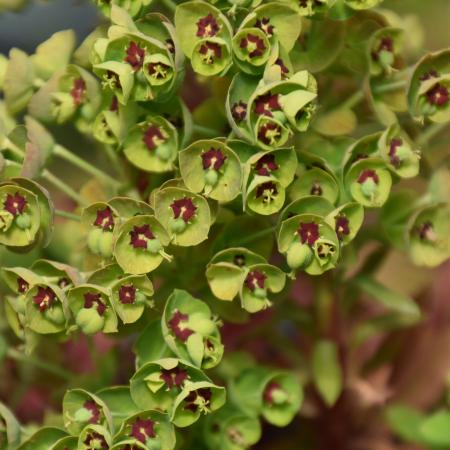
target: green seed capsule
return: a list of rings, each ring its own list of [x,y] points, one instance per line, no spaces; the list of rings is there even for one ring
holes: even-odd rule
[[[103,230],[99,228],[94,228],[88,233],[87,244],[90,251],[95,254],[99,254],[100,250],[99,249],[99,242],[102,236],[103,232]]]
[[[313,253],[311,249],[307,244],[303,244],[298,241],[292,243],[287,252],[287,262],[290,268],[294,270],[297,269],[307,267],[310,263],[313,257]]]
[[[156,239],[151,239],[147,241],[147,251],[148,251],[153,254],[155,254],[159,253],[162,249],[163,248],[161,242],[158,240],[160,239],[154,238]]]
[[[158,158],[164,161],[168,161],[170,158],[172,153],[170,148],[169,147],[165,145],[161,145],[155,150],[155,154],[156,154]]]
[[[173,219],[175,218],[171,219],[169,223],[169,228],[172,232],[177,234],[182,232],[185,230],[186,226],[186,224],[182,218]]]
[[[97,242],[98,253],[103,257],[105,258],[109,258],[112,256],[113,252],[113,233],[109,231],[102,231],[102,232]]]
[[[218,181],[219,175],[217,171],[213,169],[211,169],[206,172],[205,171],[204,177],[205,183],[210,186],[214,186],[216,185]]]
[[[384,50],[383,50],[379,53],[378,58],[379,62],[381,66],[385,68],[389,68],[393,65],[395,58],[392,52]]]
[[[27,229],[29,229],[31,225],[31,219],[30,215],[26,213],[22,213],[15,218],[15,222],[18,227],[24,230]]]
[[[264,299],[267,298],[267,293],[265,289],[257,287],[253,292],[253,295],[258,298],[260,299]]]
[[[105,321],[104,317],[100,316],[97,311],[93,308],[83,308],[78,311],[76,318],[76,323],[81,330],[86,334],[94,334],[102,330],[104,325]]]
[[[44,314],[46,318],[52,322],[57,325],[61,325],[64,324],[65,320],[65,316],[62,307],[58,306],[60,305],[55,306],[55,305],[50,308],[46,310]]]
[[[376,183],[372,178],[367,178],[361,185],[361,191],[363,195],[367,198],[372,199],[375,195],[377,193],[378,187]]]
[[[271,397],[274,403],[278,405],[284,404],[288,400],[288,396],[286,392],[282,389],[273,389],[271,392]]]
[[[74,415],[74,419],[76,422],[83,423],[88,422],[92,417],[92,413],[87,409],[83,407],[76,411]]]
[[[135,295],[135,299],[134,303],[136,304],[140,304],[145,303],[145,302],[147,299],[146,295],[142,292],[140,291],[136,291]]]

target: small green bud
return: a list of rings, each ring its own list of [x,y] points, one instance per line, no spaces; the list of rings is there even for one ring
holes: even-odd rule
[[[97,241],[97,246],[98,252],[101,256],[105,258],[109,258],[112,256],[113,252],[113,233],[109,231],[101,231],[100,236]]]
[[[395,155],[396,157],[400,159],[400,161],[403,161],[407,159],[411,156],[411,152],[412,153],[410,148],[403,145],[401,146],[396,148]]]
[[[46,309],[44,313],[45,317],[52,322],[57,325],[61,325],[64,324],[65,320],[65,316],[62,308],[58,305],[55,305],[50,308]]]
[[[76,422],[83,423],[88,422],[92,417],[92,413],[87,409],[83,407],[76,411],[74,415],[74,419]]]
[[[142,292],[140,291],[136,291],[135,295],[135,299],[134,303],[137,304],[143,304],[147,300],[147,296]]]
[[[103,230],[99,228],[94,228],[88,233],[87,244],[90,251],[95,254],[99,254],[99,243],[101,236],[102,238]]]
[[[171,159],[172,153],[170,147],[165,145],[161,145],[156,148],[155,153],[158,157],[160,159],[164,161],[167,161]]]
[[[253,295],[258,298],[260,299],[264,299],[267,298],[267,294],[266,290],[262,288],[256,287],[253,292]]]
[[[287,262],[290,268],[294,270],[308,266],[312,259],[313,253],[310,247],[306,243],[304,244],[298,241],[292,243],[287,252]]]
[[[271,397],[273,401],[273,403],[279,405],[284,404],[288,400],[288,396],[286,392],[282,389],[278,388],[271,390]]]
[[[94,334],[102,330],[104,325],[105,319],[99,315],[96,309],[92,308],[83,308],[78,311],[76,318],[76,323],[79,328],[86,334]]]
[[[372,199],[375,195],[378,189],[377,183],[371,178],[367,178],[362,184],[361,182],[361,191],[364,196],[369,199]]]
[[[189,316],[189,327],[193,329],[204,336],[209,336],[215,331],[216,325],[213,320],[206,316],[202,313],[191,313]]]
[[[15,222],[17,226],[23,230],[28,229],[30,228],[31,224],[31,216],[28,214],[24,212],[16,217]]]
[[[219,176],[218,172],[216,170],[213,169],[207,170],[204,175],[204,179],[206,184],[210,186],[215,186],[217,183]]]
[[[380,64],[383,68],[389,68],[393,65],[395,58],[393,53],[389,51],[385,50],[381,50],[378,55],[378,59]]]
[[[147,241],[147,251],[148,251],[153,254],[156,254],[160,252],[163,248],[163,247],[159,239],[155,238],[156,239],[151,239]]]
[[[178,219],[172,218],[169,223],[169,227],[172,232],[177,234],[182,232],[185,230],[186,226],[186,225],[185,221],[181,218],[176,218]]]

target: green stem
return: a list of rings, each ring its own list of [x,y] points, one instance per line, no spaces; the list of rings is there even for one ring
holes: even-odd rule
[[[81,206],[86,206],[88,203],[81,195],[53,174],[46,169],[42,173],[42,178],[53,185],[55,187],[65,193],[69,197],[79,204]]]
[[[116,186],[120,184],[119,182],[109,175],[104,172],[83,159],[82,159],[72,152],[61,146],[56,144],[53,150],[54,154],[62,158],[76,166],[82,170],[97,178],[99,178],[112,185],[112,186]]]
[[[425,145],[448,126],[450,125],[447,123],[433,123],[433,124],[426,128],[426,130],[418,137],[417,142],[416,140],[417,145],[421,146]]]
[[[55,365],[45,361],[43,361],[34,356],[25,354],[13,348],[9,348],[6,355],[10,358],[20,362],[33,365],[38,368],[46,371],[61,378],[68,380],[72,379],[72,374],[69,372]]]
[[[271,234],[276,231],[277,227],[278,226],[274,226],[269,228],[268,228],[252,234],[245,238],[241,240],[234,243],[232,244],[235,246],[240,246],[245,245],[266,236]]]
[[[54,212],[55,215],[61,217],[69,219],[75,221],[81,221],[81,217],[77,214],[72,213],[67,211],[56,209]]]
[[[220,137],[223,133],[217,130],[207,127],[202,126],[194,123],[193,127],[193,131],[196,133],[212,138],[216,137]]]

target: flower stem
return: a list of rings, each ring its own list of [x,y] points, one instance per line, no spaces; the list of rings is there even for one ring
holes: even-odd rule
[[[78,156],[64,147],[60,145],[56,144],[53,150],[54,154],[62,158],[95,177],[103,180],[113,186],[119,185],[120,183],[112,177],[104,172]]]
[[[72,213],[67,211],[56,209],[54,212],[55,215],[61,217],[75,221],[81,221],[81,217],[77,214]]]
[[[58,189],[65,193],[69,197],[76,202],[81,206],[86,206],[88,203],[81,195],[53,174],[46,169],[42,173],[42,178],[44,179]]]
[[[72,377],[71,373],[55,365],[45,361],[43,361],[36,357],[31,355],[27,355],[13,348],[9,348],[7,352],[7,356],[12,359],[20,362],[30,364],[35,366],[40,369],[44,370],[66,380],[70,380]]]
[[[234,243],[232,244],[235,246],[242,246],[266,236],[272,234],[277,228],[277,226],[273,226],[252,234],[251,234],[245,238]]]

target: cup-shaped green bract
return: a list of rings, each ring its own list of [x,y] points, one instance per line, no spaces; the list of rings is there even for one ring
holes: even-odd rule
[[[349,7],[355,10],[363,10],[373,8],[380,4],[383,0],[344,0],[345,4]]]
[[[123,151],[127,159],[135,166],[147,172],[166,172],[174,169],[174,162],[177,157],[178,147],[178,136],[176,128],[167,120],[160,116],[148,116],[145,121],[138,123],[130,130],[128,135],[123,144]]]
[[[121,442],[116,443],[109,448],[109,450],[129,450],[130,448],[134,450],[148,450],[149,447],[148,447],[144,444],[134,438],[130,439],[127,439],[119,441]]]
[[[15,448],[19,445],[21,432],[19,423],[10,410],[4,405],[0,402],[0,422],[2,423],[2,427],[0,429],[0,441],[5,445],[5,449],[7,450]]]
[[[57,285],[40,283],[30,288],[25,295],[26,313],[26,321],[29,328],[39,334],[48,334],[59,333],[65,330],[69,314],[65,296],[63,292]]]
[[[244,194],[245,206],[248,209],[258,214],[265,215],[271,215],[281,210],[285,201],[285,189],[278,180],[278,179],[272,176],[264,176],[256,175],[248,185]]]
[[[245,166],[245,176],[246,180],[252,179],[253,176],[258,176],[273,177],[279,182],[281,186],[285,188],[292,183],[297,167],[297,158],[295,149],[291,148],[282,148],[263,152],[258,152],[247,159]]]
[[[279,217],[278,223],[280,223],[287,219],[296,215],[303,214],[312,214],[324,217],[331,213],[335,208],[333,204],[323,197],[315,196],[305,196],[293,201],[283,209]]]
[[[112,445],[113,439],[108,429],[100,425],[87,425],[79,434],[77,450],[88,450],[109,449]]]
[[[226,72],[232,63],[231,52],[231,44],[232,28],[227,18],[216,8],[210,4],[202,1],[189,1],[177,6],[175,13],[175,25],[181,48],[186,56],[191,59],[192,68],[198,73],[205,76],[211,76]]]
[[[348,147],[346,154],[344,158],[344,171],[347,171],[350,166],[355,163],[363,159],[370,157],[374,157],[378,156],[380,139],[383,133],[379,132],[369,135],[365,136],[361,138]]]
[[[398,125],[394,124],[387,129],[382,135],[379,140],[379,151],[381,156],[387,163],[389,168],[397,175],[402,178],[411,178],[418,175],[420,168],[420,154],[418,150],[414,149],[414,144],[409,137]]]
[[[363,206],[356,202],[350,202],[342,205],[330,213],[326,216],[326,220],[334,229],[338,238],[342,245],[345,245],[354,239],[362,225],[364,220],[364,210]]]
[[[168,232],[173,244],[181,246],[191,246],[196,245],[207,239],[211,222],[211,215],[209,205],[205,198],[187,190],[174,187],[167,187],[157,191],[155,195],[155,215]]]
[[[7,246],[14,247],[23,247],[31,245],[35,242],[40,226],[40,210],[38,198],[32,191],[23,188],[14,184],[0,185],[0,243]]]
[[[134,18],[146,13],[146,12],[154,1],[152,0],[95,0],[95,2],[98,7],[103,14],[108,17],[110,16],[114,4],[124,9],[130,16]]]
[[[122,423],[121,428],[115,436],[115,441],[133,440],[132,443],[141,443],[144,449],[174,450],[176,439],[174,428],[169,420],[169,416],[160,412],[152,410],[146,410],[125,419]],[[131,448],[141,448],[131,446]]]
[[[205,421],[203,436],[209,448],[220,450],[243,450],[248,448],[255,444],[260,440],[262,432],[261,428],[261,424],[258,418],[245,415],[239,410],[227,406],[208,416]]]
[[[380,207],[385,203],[389,196],[391,189],[392,181],[392,177],[384,161],[379,158],[372,157],[360,160],[352,164],[345,176],[345,185],[354,200],[365,207],[374,208]]]
[[[449,49],[429,54],[422,58],[416,66],[409,85],[407,98],[409,110],[412,116],[421,121],[426,117],[434,122],[443,123],[450,121],[450,51]]]
[[[239,401],[240,408],[250,416],[261,415],[270,423],[276,426],[285,426],[290,423],[299,410],[303,397],[300,381],[294,374],[287,372],[275,371],[261,367],[246,369],[238,378],[233,385],[233,393]]]
[[[44,259],[37,259],[31,266],[31,268],[35,274],[45,279],[45,281],[56,285],[64,291],[80,283],[82,279],[81,275],[76,268],[60,262]]]
[[[144,275],[140,276],[130,276],[122,278],[114,284],[111,288],[112,293],[111,298],[117,314],[124,324],[136,322],[142,315],[147,305],[152,305],[151,296],[152,298],[154,292],[152,283],[148,277]]]
[[[50,450],[77,450],[78,442],[78,437],[74,436],[66,436],[62,438],[57,440],[53,446],[48,449]]]
[[[129,197],[121,196],[117,196],[109,200],[108,203],[119,215],[122,220],[128,219],[138,215],[151,215],[153,212],[153,210],[149,204],[143,201],[139,200]]]
[[[110,291],[99,286],[91,284],[83,284],[69,290],[67,294],[67,300],[71,311],[75,318],[75,322],[84,334],[94,334],[101,331],[105,333],[112,333],[117,331],[117,327],[118,321],[117,316],[109,297]]]
[[[118,264],[126,273],[135,274],[144,274],[152,271],[156,269],[168,255],[164,251],[164,247],[168,245],[170,241],[169,236],[162,224],[154,216],[148,215],[142,215],[128,219],[119,229],[114,248],[114,256]]]
[[[238,196],[241,191],[242,179],[242,171],[241,164],[238,157],[235,152],[221,141],[211,139],[197,141],[179,153],[179,163],[181,175],[186,186],[190,191],[198,193],[203,192],[206,196],[224,203],[232,200]]]
[[[439,265],[450,257],[450,240],[448,230],[448,225],[450,218],[450,206],[446,203],[425,207],[419,211],[411,218],[407,232],[407,238],[408,250],[411,258],[415,264],[423,266],[434,267]]]
[[[395,70],[400,67],[399,56],[402,50],[403,30],[398,28],[387,27],[378,30],[374,32],[368,44],[368,51],[369,71],[371,76],[379,76],[384,74],[389,75]]]
[[[131,379],[130,384],[130,390],[132,398],[138,407],[144,410],[151,409],[156,409],[160,411],[167,412],[171,415],[175,401],[184,389],[187,383],[203,381],[210,381],[202,371],[192,366],[186,362],[182,362],[175,358],[165,358],[146,363],[137,370]]]
[[[57,91],[52,94],[52,115],[57,123],[63,123],[69,120],[76,114],[76,118],[90,122],[97,113],[101,103],[100,87],[95,77],[83,68],[75,65],[69,65],[59,80]]]
[[[216,297],[221,300],[230,301],[234,299],[239,293],[244,282],[248,267],[257,264],[266,264],[265,258],[243,247],[241,248],[231,248],[217,253],[208,264],[206,271],[206,277],[211,290]]]
[[[284,288],[285,282],[285,273],[275,266],[265,263],[261,263],[249,266],[245,274],[244,281],[241,286],[240,291],[241,304],[242,308],[251,313],[254,313],[265,309],[272,304],[268,297],[273,293],[278,293]]]
[[[44,427],[39,429],[30,436],[18,447],[13,447],[19,450],[46,450],[50,449],[61,439],[67,436],[67,432],[60,428],[54,427]],[[83,449],[87,450],[84,446]]]
[[[210,368],[219,364],[223,354],[223,345],[221,344],[220,335],[217,323],[212,315],[211,311],[207,304],[191,296],[188,292],[180,290],[175,290],[167,300],[162,319],[161,325],[165,341],[171,350],[180,358],[186,361],[190,361],[194,366],[204,368]]]
[[[322,197],[329,201],[330,203],[335,204],[338,199],[339,193],[338,183],[331,173],[319,167],[314,167],[299,172],[297,180],[291,185],[289,192],[291,199],[296,200],[305,196],[315,196]]]
[[[90,229],[87,236],[87,247],[92,253],[106,259],[111,258],[113,253],[114,231],[117,227],[116,226],[119,222],[119,214],[110,205],[105,202],[97,202],[83,209],[82,214],[82,221]]]
[[[65,392],[62,404],[63,408],[63,418],[65,427],[71,435],[78,435],[86,425],[101,425],[113,432],[112,416],[106,404],[97,396],[83,389],[72,389]]]
[[[303,270],[309,274],[314,275],[318,275],[335,267],[339,257],[340,247],[339,241],[335,231],[321,216],[306,213],[294,216],[283,221],[278,234],[278,248],[280,252],[286,254],[288,264],[292,271]]]

